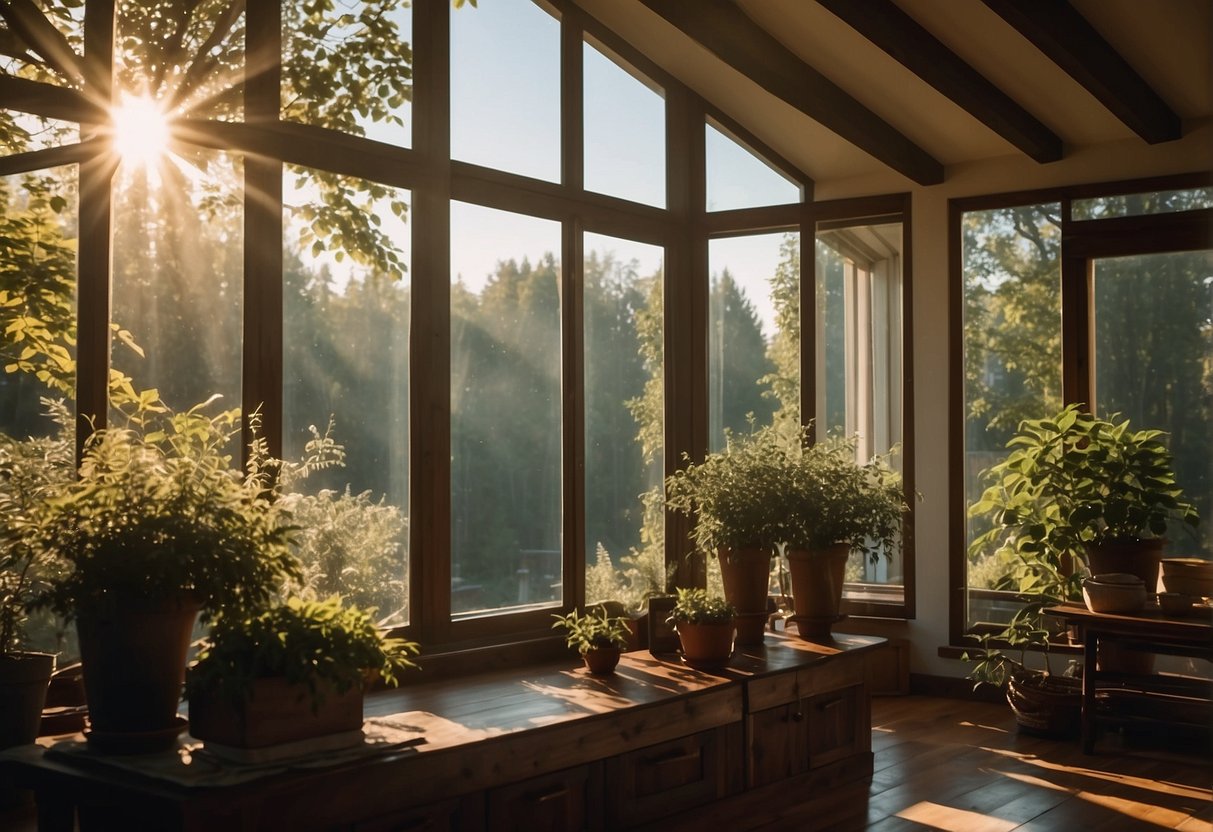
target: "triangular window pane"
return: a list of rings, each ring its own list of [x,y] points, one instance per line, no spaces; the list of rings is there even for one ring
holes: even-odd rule
[[[660,89],[646,83],[614,58],[587,42],[584,46],[584,177],[587,190],[658,207],[665,207],[665,101]]]
[[[772,168],[769,164],[719,129],[707,122],[706,126],[706,173],[707,211],[717,211],[801,202],[801,192],[799,187]]]

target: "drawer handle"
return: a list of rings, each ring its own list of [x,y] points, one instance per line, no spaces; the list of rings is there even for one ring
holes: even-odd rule
[[[796,723],[801,723],[804,719],[804,715],[799,709],[791,715],[791,720]]]
[[[664,755],[645,759],[645,764],[653,766],[660,766],[700,759],[700,749],[697,748],[690,751],[684,752],[677,750],[668,753]]]
[[[528,798],[533,804],[541,804],[562,798],[568,795],[569,791],[568,787],[559,787],[549,791],[540,793],[532,793]]]

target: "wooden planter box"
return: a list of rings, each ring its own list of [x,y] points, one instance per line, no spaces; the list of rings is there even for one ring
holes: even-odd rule
[[[217,745],[232,749],[252,750],[293,746],[305,751],[307,742],[318,737],[332,737],[335,743],[313,744],[315,749],[338,747],[360,741],[363,721],[363,692],[361,688],[353,688],[341,694],[322,687],[323,699],[315,709],[307,686],[289,684],[283,677],[256,680],[250,698],[238,705],[220,697],[196,696],[190,700],[190,734],[210,746]]]

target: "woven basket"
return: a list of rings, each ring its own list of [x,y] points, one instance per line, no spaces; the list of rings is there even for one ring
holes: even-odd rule
[[[1020,673],[1012,676],[1008,682],[1006,695],[1020,730],[1039,735],[1053,737],[1070,737],[1078,734],[1081,723],[1081,681],[1073,678],[1035,673]]]

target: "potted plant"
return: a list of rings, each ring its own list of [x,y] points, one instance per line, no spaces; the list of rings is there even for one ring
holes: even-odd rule
[[[850,553],[856,550],[874,561],[882,555],[888,556],[902,534],[902,517],[906,509],[900,475],[889,467],[886,456],[876,455],[863,465],[856,464],[856,448],[854,439],[830,437],[801,449],[791,458],[786,487],[784,533],[798,633],[807,638],[829,637],[830,626],[838,620],[845,569]]]
[[[742,435],[727,433],[725,450],[708,454],[701,463],[689,463],[665,480],[666,507],[696,519],[693,534],[698,550],[719,558],[725,597],[737,608],[737,639],[740,644],[762,644],[768,614],[768,592],[772,557],[783,531],[790,455],[799,448],[799,433],[790,433],[781,427],[766,426]]]
[[[972,544],[980,548],[997,545],[1010,557],[1042,558],[1072,572],[1083,562],[1093,574],[1122,572],[1138,575],[1151,593],[1157,588],[1160,555],[1169,523],[1178,522],[1194,526],[1200,521],[1195,508],[1182,498],[1182,491],[1175,483],[1171,454],[1162,440],[1165,434],[1155,429],[1131,430],[1128,421],[1117,422],[1099,418],[1071,404],[1051,418],[1023,421],[1009,444],[1010,454],[986,473],[992,481],[969,514],[992,518],[995,524]]]
[[[564,615],[552,615],[556,622],[551,626],[565,630],[567,646],[577,649],[590,673],[597,675],[607,675],[613,672],[619,661],[621,651],[628,646],[631,634],[626,618],[608,616],[605,608],[600,606],[597,610],[581,614],[575,609]]]
[[[702,588],[678,588],[676,602],[668,619],[675,627],[681,644],[684,662],[697,669],[713,669],[723,666],[732,655],[735,629],[734,623],[735,609],[726,599],[710,595]]]
[[[288,545],[290,514],[272,499],[267,477],[256,469],[245,476],[233,467],[227,450],[239,427],[239,411],[232,410],[208,417],[204,403],[180,414],[169,411],[151,392],[124,426],[97,431],[86,441],[78,478],[57,483],[14,529],[25,547],[59,565],[60,570],[39,593],[36,602],[77,623],[91,728],[88,739],[98,747],[118,751],[137,751],[170,745],[185,723],[176,715],[190,637],[196,616],[263,606],[287,577],[299,574]]]
[[[362,707],[365,685],[376,676],[389,686],[397,684],[399,673],[416,666],[411,658],[418,652],[416,643],[387,636],[376,627],[372,610],[343,605],[338,595],[324,600],[307,600],[294,596],[282,603],[251,612],[223,612],[215,617],[197,660],[187,673],[186,694],[190,707],[190,731],[196,738],[229,748],[260,749],[324,735],[360,731],[363,720]]]
[[[71,423],[62,404],[51,405],[51,415],[61,429],[56,436],[19,440],[0,434],[0,749],[33,742],[38,735],[41,715],[55,661],[53,654],[23,649],[27,636],[28,608],[40,583],[49,577],[52,564],[43,554],[25,544],[17,531],[32,508],[44,498],[47,491],[72,477],[71,449],[66,426]]]

